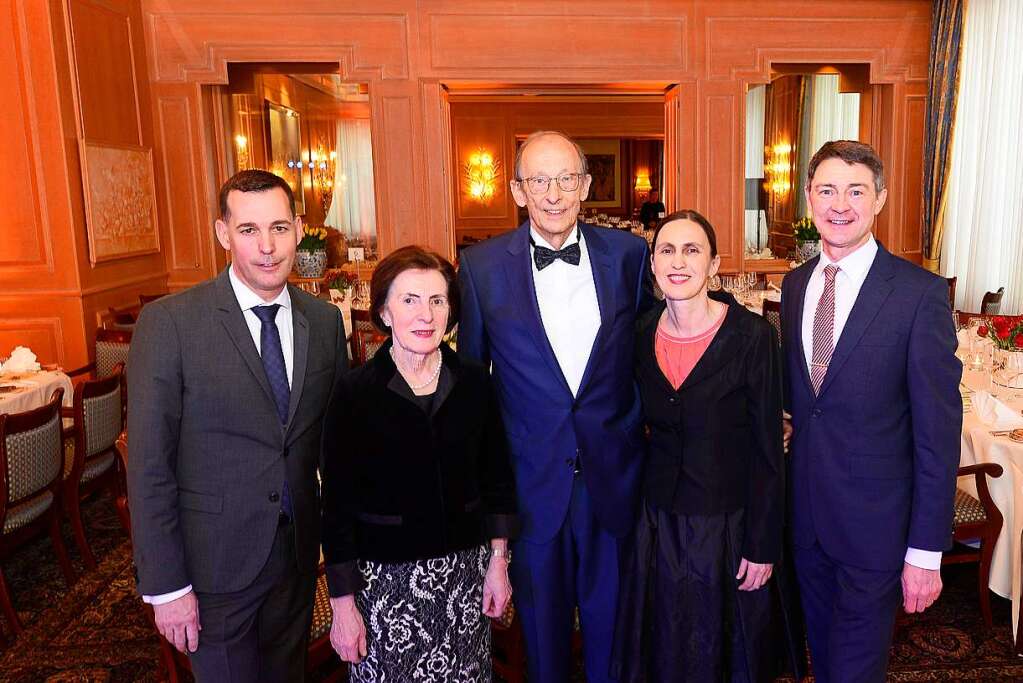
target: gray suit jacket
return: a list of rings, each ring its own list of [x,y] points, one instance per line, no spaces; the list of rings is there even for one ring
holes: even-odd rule
[[[289,421],[282,429],[262,364],[225,270],[215,279],[146,305],[135,328],[128,365],[129,427],[128,487],[139,592],[148,596],[167,593],[191,584],[196,591],[218,593],[240,591],[252,582],[268,559],[278,523],[280,493],[286,473],[293,499],[297,561],[302,571],[312,571],[317,564],[320,533],[319,487],[316,472],[321,456],[322,418],[334,383],[348,365],[343,326],[338,310],[293,287],[294,361]]]

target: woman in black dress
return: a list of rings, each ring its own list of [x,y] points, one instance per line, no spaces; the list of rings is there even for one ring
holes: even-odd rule
[[[459,358],[441,339],[457,321],[459,297],[453,267],[441,257],[418,247],[405,247],[394,252],[377,265],[371,282],[371,309],[375,324],[392,338],[364,365],[343,375],[334,391],[325,421],[323,493],[323,548],[333,615],[331,642],[343,660],[352,662],[351,681],[439,681],[490,682],[491,674],[489,617],[501,616],[510,597],[507,541],[517,530],[514,486],[503,428],[487,368]]]
[[[650,437],[642,511],[623,560],[613,671],[622,681],[770,681],[777,652],[772,642],[774,604],[769,587],[775,563],[780,559],[785,502],[783,458],[781,373],[774,330],[766,320],[742,307],[729,294],[708,294],[708,279],[715,275],[720,264],[713,227],[696,211],[679,211],[664,218],[656,228],[651,260],[654,277],[666,299],[637,324],[637,380]]]

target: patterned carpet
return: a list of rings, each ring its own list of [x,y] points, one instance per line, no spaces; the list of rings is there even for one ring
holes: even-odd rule
[[[64,536],[80,579],[69,592],[58,567],[48,537],[41,538],[16,552],[3,566],[16,608],[27,628],[15,642],[3,623],[9,644],[0,654],[0,682],[93,682],[166,681],[167,675],[160,663],[157,639],[135,595],[129,546],[108,498],[101,496],[82,507],[90,544],[101,565],[94,571],[86,574],[65,523]],[[888,681],[912,683],[935,681],[1023,681],[1023,659],[1012,655],[1008,602],[992,595],[995,627],[988,630],[980,619],[975,587],[974,565],[944,568],[945,591],[936,605],[922,616],[900,616],[893,648]],[[328,672],[321,671],[311,678],[319,679]]]

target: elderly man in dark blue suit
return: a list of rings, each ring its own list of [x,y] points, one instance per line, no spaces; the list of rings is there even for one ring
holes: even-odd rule
[[[511,190],[518,205],[528,208],[529,221],[513,231],[466,250],[461,257],[460,274],[463,301],[458,343],[460,353],[491,364],[512,452],[523,528],[510,568],[516,606],[524,631],[530,682],[566,682],[570,676],[573,615],[578,605],[583,636],[586,677],[590,683],[607,681],[618,585],[617,539],[632,530],[644,450],[640,430],[640,408],[632,373],[633,327],[637,313],[649,303],[648,250],[644,241],[626,232],[603,230],[576,221],[590,184],[585,157],[578,145],[561,133],[542,131],[528,137],[518,151]]]
[[[958,390],[962,367],[955,356],[956,338],[945,280],[888,253],[870,233],[887,195],[881,161],[870,146],[849,140],[826,143],[809,162],[806,196],[822,240],[822,254],[785,277],[782,300],[783,348],[786,372],[786,393],[793,424],[790,488],[794,558],[806,620],[814,672],[819,683],[884,681],[895,616],[900,600],[907,612],[924,611],[941,594],[940,554],[951,546],[952,515],[963,408]]]

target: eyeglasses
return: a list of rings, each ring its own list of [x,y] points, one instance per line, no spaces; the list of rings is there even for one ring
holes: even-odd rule
[[[549,190],[552,179],[551,177],[540,175],[533,177],[515,180],[521,184],[525,184],[531,194],[546,194]],[[579,173],[566,173],[560,175],[553,179],[556,183],[559,189],[564,192],[572,192],[578,189],[581,177],[585,174]]]

